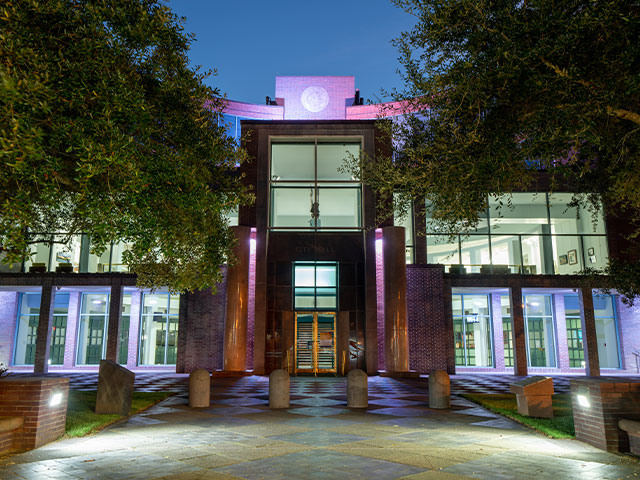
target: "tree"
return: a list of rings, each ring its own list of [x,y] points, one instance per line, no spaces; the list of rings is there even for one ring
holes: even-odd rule
[[[406,88],[397,95],[415,113],[392,125],[399,149],[394,158],[375,165],[368,159],[361,163],[363,177],[384,195],[399,186],[407,198],[426,198],[432,203],[434,219],[445,229],[470,229],[477,225],[479,213],[486,209],[488,195],[500,195],[537,186],[541,170],[547,174],[551,190],[569,181],[577,191],[593,193],[585,203],[588,208],[597,208],[599,196],[609,209],[624,209],[634,225],[633,234],[640,234],[640,34],[640,4],[626,0],[568,0],[564,1],[542,0],[493,1],[489,0],[393,0],[395,4],[416,17],[416,26],[396,39]]]
[[[92,251],[100,253],[112,242],[126,242],[129,246],[124,259],[142,287],[167,286],[175,292],[213,286],[220,280],[220,265],[229,259],[234,240],[224,215],[250,199],[236,174],[236,164],[244,160],[244,153],[220,126],[222,102],[218,91],[203,85],[207,74],[189,69],[187,53],[194,36],[184,33],[181,22],[161,0],[6,0],[0,10],[0,247],[6,263],[21,261],[29,256],[29,243],[41,239],[44,233],[63,232],[68,236],[85,232],[91,236]]]

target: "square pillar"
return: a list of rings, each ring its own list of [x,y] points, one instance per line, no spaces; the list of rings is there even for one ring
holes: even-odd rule
[[[592,288],[583,287],[578,290],[580,308],[581,322],[585,363],[585,372],[587,376],[595,377],[600,376],[600,371],[596,329],[594,312]]]
[[[121,322],[122,300],[122,284],[120,279],[117,278],[112,281],[109,308],[109,316],[107,334],[107,338],[106,359],[116,363],[118,359],[118,349],[120,338]]]
[[[519,376],[526,376],[528,373],[528,368],[526,346],[526,335],[523,308],[522,288],[519,286],[510,288],[510,298],[512,313],[512,330],[514,350],[514,375]]]
[[[48,373],[53,317],[55,294],[53,280],[50,276],[43,279],[39,317],[39,321],[37,329],[36,350],[34,364],[34,373]]]

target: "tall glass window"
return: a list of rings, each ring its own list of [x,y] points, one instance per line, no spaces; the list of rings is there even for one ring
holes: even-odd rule
[[[510,367],[514,366],[514,352],[513,343],[512,322],[510,300],[509,295],[500,295],[501,303],[501,311],[502,317],[503,337],[504,363],[506,367]]]
[[[599,363],[601,368],[620,368],[620,360],[616,317],[614,297],[610,295],[594,295],[593,298],[595,321],[598,347]]]
[[[551,295],[544,295],[531,294],[527,295],[523,295],[524,304],[524,312],[527,335],[527,345],[529,366],[534,367],[556,367],[554,324]]]
[[[278,142],[271,145],[270,191],[271,197],[270,228],[296,230],[305,229],[358,229],[362,227],[362,215],[361,186],[347,173],[340,171],[343,161],[351,155],[358,157],[360,153],[360,144],[352,141],[337,142],[320,139],[311,139],[305,142]]]
[[[14,353],[14,365],[34,365],[35,353],[40,309],[41,293],[20,293],[18,316],[18,325]],[[69,299],[69,293],[56,293],[54,300],[53,323],[51,337],[49,364],[60,365],[64,363],[64,355]]]
[[[580,310],[579,299],[577,295],[564,295],[565,316],[567,332],[567,341],[569,361],[570,368],[582,368],[585,366],[583,341],[581,323],[581,314]]]
[[[493,366],[491,321],[489,295],[461,294],[453,294],[452,299],[454,334],[456,364],[463,366]]]
[[[83,293],[82,297],[78,331],[77,356],[76,364],[81,365],[98,365],[105,355],[109,308],[109,299],[110,295],[107,293]]]
[[[315,262],[296,262],[294,265],[294,303],[296,310],[335,310],[337,307],[337,264],[333,263]]]
[[[14,365],[33,365],[35,358],[35,352],[40,309],[41,293],[21,293],[19,297],[18,320],[18,326],[15,344],[14,359]]]
[[[123,294],[121,318],[121,324],[119,344],[118,355],[118,363],[126,366],[128,359],[128,353],[129,331],[130,327],[131,305],[132,294]]]
[[[180,297],[169,293],[144,293],[143,298],[143,305],[141,317],[139,361],[140,365],[176,365],[179,305]]]
[[[464,235],[458,231],[445,232],[432,220],[430,204],[426,203],[427,245],[428,262],[440,263],[446,266],[461,264],[465,270],[455,269],[469,273],[576,274],[586,267],[601,268],[607,264],[608,253],[604,219],[601,208],[593,212],[583,208],[566,206],[572,201],[574,194],[564,193],[514,193],[510,195],[489,197],[486,213],[482,214],[476,229]]]

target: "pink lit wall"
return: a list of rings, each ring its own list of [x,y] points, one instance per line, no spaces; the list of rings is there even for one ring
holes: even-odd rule
[[[276,81],[276,99],[279,105],[284,105],[284,120],[335,120],[346,119],[346,107],[353,104],[355,92],[355,78],[351,76],[340,77],[336,76],[277,76]]]

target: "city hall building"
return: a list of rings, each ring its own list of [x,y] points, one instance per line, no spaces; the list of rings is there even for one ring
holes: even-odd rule
[[[238,239],[235,265],[224,269],[224,280],[216,289],[176,295],[161,291],[141,291],[121,259],[127,245],[115,244],[99,257],[90,253],[90,237],[79,234],[68,247],[52,241],[34,245],[32,258],[21,265],[0,265],[0,361],[15,371],[45,371],[95,369],[103,357],[136,370],[171,370],[182,374],[200,368],[231,374],[266,374],[281,367],[298,374],[344,374],[357,367],[371,374],[410,376],[443,369],[451,373],[637,374],[640,349],[640,308],[626,306],[617,294],[603,294],[577,274],[585,267],[603,268],[609,259],[637,254],[624,237],[626,222],[606,211],[595,214],[568,205],[575,191],[514,192],[510,208],[499,208],[500,199],[490,198],[485,215],[473,233],[443,232],[431,227],[429,205],[416,201],[409,216],[378,223],[374,192],[340,168],[346,157],[390,152],[390,139],[378,131],[375,119],[382,114],[394,120],[401,118],[399,104],[364,105],[352,77],[276,77],[275,97],[262,105],[227,101],[224,118],[230,135],[249,133],[245,145],[252,161],[240,167],[257,200],[229,219]]]

